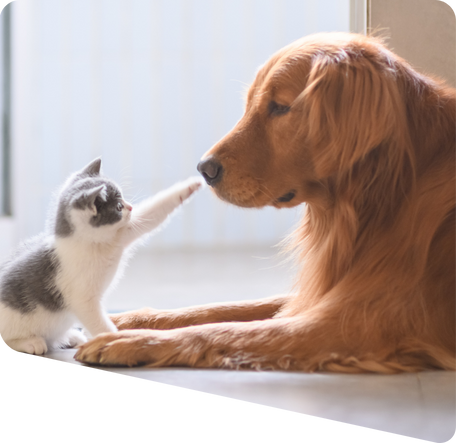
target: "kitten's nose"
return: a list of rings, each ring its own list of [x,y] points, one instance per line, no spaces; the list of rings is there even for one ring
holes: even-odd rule
[[[128,204],[130,203],[125,202],[124,204],[126,209],[130,211],[132,211],[132,205]]]
[[[221,180],[223,172],[223,168],[221,164],[212,157],[207,158],[207,159],[200,161],[197,166],[197,170],[201,173],[203,177],[206,181],[208,185],[212,186]]]

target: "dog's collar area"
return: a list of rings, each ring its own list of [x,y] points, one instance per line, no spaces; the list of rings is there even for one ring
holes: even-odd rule
[[[282,196],[277,199],[278,202],[288,202],[292,200],[295,196],[296,195],[296,191],[293,190]]]

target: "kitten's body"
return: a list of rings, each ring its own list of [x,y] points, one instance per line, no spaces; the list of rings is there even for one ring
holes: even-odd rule
[[[72,328],[77,318],[92,336],[105,332],[116,331],[115,327],[102,308],[102,297],[119,272],[125,260],[125,250],[137,239],[161,225],[174,210],[202,184],[201,179],[193,178],[178,184],[141,203],[134,210],[123,200],[119,189],[115,183],[99,174],[101,162],[97,159],[81,171],[70,178],[62,189],[56,214],[50,224],[51,233],[38,236],[26,241],[0,270],[0,334],[10,347],[19,351],[42,355],[49,348],[72,346],[83,343],[86,339],[82,332]]]

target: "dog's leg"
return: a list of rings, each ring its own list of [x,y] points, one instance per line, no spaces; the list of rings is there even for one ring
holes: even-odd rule
[[[75,356],[78,361],[109,366],[128,366],[147,365],[151,367],[164,366],[185,366],[207,368],[243,368],[313,370],[318,369],[319,362],[330,357],[331,353],[346,351],[346,346],[339,337],[328,335],[326,330],[302,317],[278,318],[261,321],[208,324],[168,330],[128,330],[103,334],[81,346]]]
[[[261,321],[216,323],[165,330],[135,329],[101,334],[87,343],[82,345],[75,355],[76,360],[86,363],[110,366],[134,366],[145,365],[149,367],[172,366],[183,366],[205,368],[249,369],[281,369],[313,372],[318,370],[357,373],[362,372],[391,373],[436,368],[435,347],[413,347],[398,354],[387,342],[376,336],[367,350],[363,350],[367,330],[360,328],[357,333],[351,334],[348,341],[339,327],[340,318],[335,317],[322,319],[318,313],[313,313],[318,315],[275,318]],[[446,351],[439,366],[443,369],[455,370],[454,353]]]
[[[116,314],[109,315],[110,317],[119,330],[128,329],[171,329],[194,325],[235,321],[247,321],[260,320],[272,318],[293,295],[281,295],[263,299],[228,303],[224,304],[211,304],[172,310],[159,310],[148,308]]]

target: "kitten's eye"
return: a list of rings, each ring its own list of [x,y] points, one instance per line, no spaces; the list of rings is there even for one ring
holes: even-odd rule
[[[122,209],[124,208],[124,205],[123,204],[119,202],[118,204],[117,202],[117,209],[119,212],[123,210]]]
[[[272,116],[276,116],[283,115],[289,112],[290,110],[290,106],[279,104],[274,101],[271,101],[268,106],[269,115]]]

